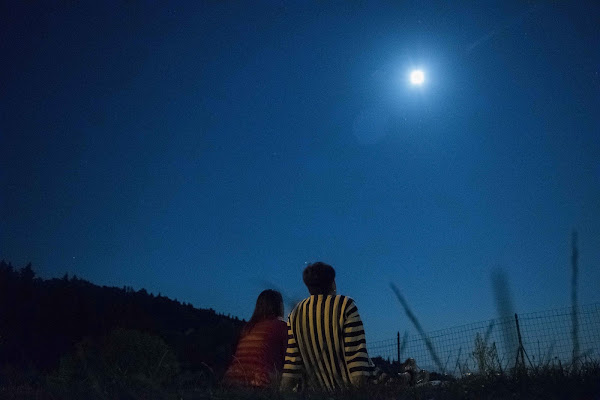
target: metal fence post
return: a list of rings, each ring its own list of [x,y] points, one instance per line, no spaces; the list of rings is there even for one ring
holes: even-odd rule
[[[522,366],[525,366],[524,357],[524,349],[522,341],[521,331],[520,330],[518,316],[516,312],[515,314],[515,318],[516,326],[518,337],[519,346],[516,360],[515,365],[516,367],[520,355],[521,359]]]
[[[579,335],[578,312],[577,291],[578,269],[578,260],[577,237],[577,232],[573,230],[572,237],[572,275],[571,290],[572,310],[571,314],[572,324],[572,336],[573,348],[572,357],[573,363],[577,362],[579,357]]]
[[[400,362],[400,334],[398,330],[397,335],[397,360],[399,364]]]

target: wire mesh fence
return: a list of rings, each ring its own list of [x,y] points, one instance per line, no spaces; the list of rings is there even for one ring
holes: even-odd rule
[[[385,359],[393,360],[397,360],[397,348],[397,339],[392,339],[384,340],[373,342],[368,342],[368,348],[369,354],[373,356],[377,356],[381,357]]]
[[[429,332],[427,336],[432,345],[434,354],[429,350],[423,337],[418,335],[398,334],[397,338],[369,343],[369,351],[371,355],[391,360],[403,360],[409,357],[414,358],[421,367],[433,371],[443,372],[458,376],[474,372],[494,370],[498,371],[507,370],[518,365],[529,367],[560,364],[566,365],[576,360],[591,360],[600,361],[600,302],[575,309],[569,308],[515,315]],[[573,320],[577,321],[577,328],[574,332]]]

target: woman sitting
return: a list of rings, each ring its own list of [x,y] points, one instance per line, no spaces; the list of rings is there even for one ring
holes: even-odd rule
[[[224,376],[224,383],[236,386],[240,386],[264,388],[273,385],[277,385],[282,370],[287,343],[287,325],[283,319],[283,302],[281,294],[274,290],[264,290],[258,297],[253,315],[243,330],[232,362]]]

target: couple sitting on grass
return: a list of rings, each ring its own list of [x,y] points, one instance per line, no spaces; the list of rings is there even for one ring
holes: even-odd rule
[[[273,290],[265,290],[258,297],[254,314],[244,329],[233,360],[224,377],[225,383],[235,386],[266,388],[278,385],[285,391],[294,391],[309,387],[316,390],[335,391],[361,387],[368,382],[382,380],[382,376],[368,357],[364,329],[355,303],[350,297],[336,294],[335,271],[330,265],[319,262],[307,266],[303,272],[303,279],[311,296],[297,304],[290,314],[287,323],[283,321],[283,303],[281,294]],[[408,372],[405,378],[410,379]]]

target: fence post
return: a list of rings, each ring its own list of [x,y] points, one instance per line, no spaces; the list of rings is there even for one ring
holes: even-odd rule
[[[515,318],[516,326],[518,337],[519,346],[516,358],[515,366],[515,368],[518,362],[519,356],[521,357],[521,362],[523,367],[525,366],[524,357],[524,349],[519,325],[518,316],[516,312],[515,314]]]
[[[398,330],[397,335],[397,360],[399,364],[400,362],[400,334]]]
[[[578,332],[579,328],[578,319],[577,285],[578,275],[578,260],[577,237],[577,232],[573,230],[572,237],[572,274],[571,291],[572,309],[571,313],[572,323],[572,336],[573,348],[572,361],[574,365],[577,362],[579,357],[579,339]]]

